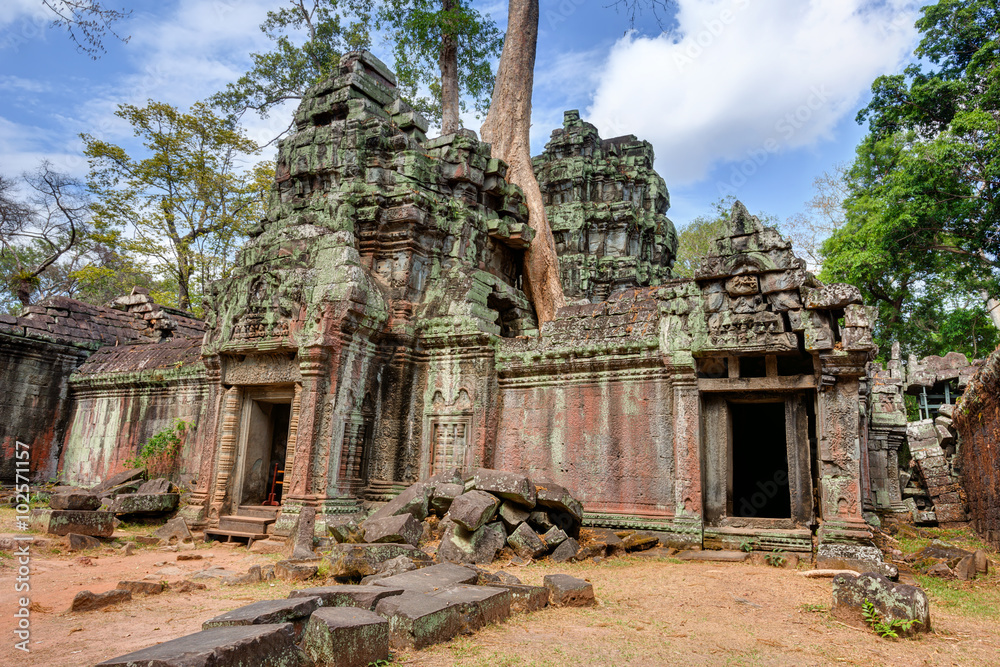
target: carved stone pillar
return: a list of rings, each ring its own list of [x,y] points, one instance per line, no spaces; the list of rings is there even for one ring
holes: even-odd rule
[[[230,509],[227,497],[229,493],[229,481],[235,462],[239,438],[240,396],[240,390],[236,387],[230,387],[225,394],[222,413],[222,421],[219,442],[218,464],[216,470],[209,514],[209,520],[215,522],[224,513]]]
[[[292,455],[292,465],[285,468],[291,472],[286,475],[286,489],[289,500],[296,504],[302,505],[314,500],[316,493],[313,464],[316,451],[324,398],[327,392],[327,355],[325,349],[319,346],[300,349],[300,367],[302,382],[296,393],[299,405],[298,416],[296,422],[295,449]]]
[[[217,449],[220,429],[221,416],[226,393],[221,381],[221,364],[218,355],[202,359],[206,369],[206,383],[208,387],[206,398],[208,405],[204,416],[198,423],[196,444],[199,465],[197,478],[187,505],[181,509],[180,513],[189,525],[196,526],[204,525],[208,512],[215,476],[214,472],[218,459]]]
[[[701,458],[700,454],[701,428],[700,401],[693,367],[674,367],[671,380],[673,407],[672,413],[673,417],[675,510],[674,525],[680,542],[700,545],[702,541],[703,518]]]

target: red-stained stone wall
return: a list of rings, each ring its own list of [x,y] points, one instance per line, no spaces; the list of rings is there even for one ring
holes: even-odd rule
[[[615,372],[605,372],[569,380],[553,376],[501,381],[502,408],[493,468],[523,471],[535,478],[547,478],[567,487],[583,501],[589,514],[623,514],[652,517],[672,515],[673,505],[674,466],[670,386],[666,376],[636,379],[615,377]]]
[[[961,437],[960,453],[962,464],[962,476],[974,529],[995,548],[1000,548],[1000,347],[989,358],[986,364],[971,381],[956,410],[954,423]]]

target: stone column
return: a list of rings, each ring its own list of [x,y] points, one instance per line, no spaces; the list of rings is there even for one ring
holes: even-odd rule
[[[314,499],[316,495],[313,465],[318,439],[324,398],[327,393],[325,379],[328,356],[324,348],[316,346],[300,349],[300,368],[302,380],[301,387],[297,389],[299,412],[296,425],[295,446],[291,466],[285,466],[291,473],[286,475],[288,499],[302,504]]]
[[[205,357],[203,362],[206,367],[206,383],[208,387],[206,398],[208,407],[203,418],[198,423],[196,445],[199,464],[198,476],[187,505],[181,509],[180,513],[191,526],[203,525],[207,517],[215,479],[215,469],[218,459],[218,445],[221,422],[221,416],[226,393],[221,380],[221,364],[218,356]]]
[[[229,492],[228,485],[236,457],[239,435],[239,422],[241,402],[240,389],[234,386],[229,388],[225,394],[222,413],[221,433],[219,438],[218,465],[215,473],[211,504],[208,519],[212,522],[217,522],[219,517],[230,510],[228,499]]]
[[[674,472],[675,506],[674,529],[680,542],[700,545],[702,541],[703,519],[702,494],[700,401],[693,367],[681,366],[672,368],[673,374],[671,378],[674,452]]]

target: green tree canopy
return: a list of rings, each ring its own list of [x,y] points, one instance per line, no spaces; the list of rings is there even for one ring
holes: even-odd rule
[[[92,205],[95,232],[102,245],[127,258],[138,258],[153,262],[155,271],[176,284],[175,300],[164,301],[186,309],[199,305],[198,295],[205,293],[209,282],[225,275],[248,231],[263,216],[263,191],[270,187],[274,169],[267,163],[249,169],[248,160],[259,152],[258,146],[244,136],[231,119],[219,118],[204,104],[196,104],[186,113],[164,103],[149,101],[144,107],[120,104],[116,115],[129,122],[145,148],[139,156],[130,155],[123,147],[82,134],[90,165],[89,186],[97,201]]]
[[[844,203],[846,219],[823,246],[823,279],[853,283],[882,310],[877,342],[884,348],[894,339],[914,353],[945,352],[951,344],[970,354],[997,337],[989,332],[987,311],[996,307],[994,322],[1000,322],[996,299],[1000,294],[1000,56],[1000,10],[994,1],[943,0],[925,8],[917,26],[923,37],[915,53],[922,60],[899,75],[880,76],[873,84],[873,99],[857,118],[869,124],[869,133],[858,146],[856,159],[847,174],[848,195]],[[964,342],[956,341],[955,322],[970,322]],[[973,322],[980,334],[972,335]]]

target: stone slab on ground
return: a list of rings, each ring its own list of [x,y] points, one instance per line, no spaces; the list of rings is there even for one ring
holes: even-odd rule
[[[499,522],[481,526],[477,531],[471,532],[454,523],[448,525],[443,535],[437,553],[438,560],[459,563],[466,563],[487,564],[493,561],[497,552],[506,545],[506,534],[502,526]]]
[[[490,587],[507,589],[511,594],[511,612],[533,612],[538,611],[548,606],[550,593],[549,589],[543,586],[534,586],[522,584],[494,583]]]
[[[341,544],[335,545],[327,556],[331,566],[330,575],[335,577],[358,578],[379,573],[379,564],[396,557],[402,555],[415,560],[429,560],[428,556],[414,546],[407,544],[384,543],[378,544],[360,543],[362,544]]]
[[[310,617],[303,635],[302,648],[310,660],[323,667],[365,667],[371,663],[386,659],[389,654],[389,621],[367,609],[341,607],[319,609]]]
[[[303,581],[311,578],[318,573],[318,566],[321,559],[311,559],[307,560],[285,560],[279,561],[274,564],[274,576],[278,579],[288,581]]]
[[[413,515],[419,522],[427,517],[430,499],[434,489],[434,485],[423,482],[418,482],[408,487],[395,497],[372,514],[368,519],[378,519],[405,513]]]
[[[71,551],[80,551],[99,548],[103,545],[97,538],[87,535],[80,535],[73,533],[66,535],[68,542],[68,549]]]
[[[378,602],[375,612],[389,621],[390,646],[395,649],[419,649],[434,644],[450,640],[462,631],[464,624],[460,610],[448,601],[435,598],[422,592],[407,591],[399,595],[385,598]]]
[[[748,556],[747,552],[723,550],[683,550],[675,556],[682,560],[717,562],[745,562]]]
[[[95,494],[84,492],[74,492],[70,493],[62,493],[50,496],[49,508],[56,510],[72,510],[95,511],[101,506],[102,502],[100,497]]]
[[[319,587],[292,591],[288,598],[315,597],[319,599],[322,607],[352,607],[373,610],[381,599],[403,593],[405,589],[362,585],[342,585]]]
[[[177,516],[168,521],[153,533],[153,537],[169,544],[177,542],[184,542],[193,541],[193,536],[188,527],[186,522],[183,517]]]
[[[114,531],[114,513],[108,512],[69,510],[50,510],[34,509],[31,515],[31,524],[42,532],[61,536],[73,533],[98,537],[110,537]]]
[[[825,543],[821,542],[817,550],[815,565],[817,569],[849,569],[860,573],[869,572],[877,572],[890,578],[898,577],[898,569],[890,563],[884,562],[882,553],[876,546],[832,543]]]
[[[270,667],[299,667],[299,652],[295,644],[295,634],[291,624],[276,624],[212,628],[102,662],[97,667],[222,667],[239,666]]]
[[[73,612],[91,611],[132,600],[132,595],[128,590],[113,589],[104,593],[96,594],[86,590],[78,593],[74,598],[68,611]]]
[[[179,494],[164,493],[150,494],[121,494],[117,496],[111,506],[110,511],[120,515],[151,513],[167,513],[176,510],[179,504]]]
[[[919,621],[907,632],[897,629],[900,635],[931,631],[931,622],[929,610],[929,603],[926,593],[918,587],[902,584],[895,584],[881,574],[871,572],[858,575],[848,574],[837,574],[832,580],[833,598],[832,614],[844,620],[862,621],[862,605],[866,599],[875,606],[884,621],[907,620],[915,620]]]
[[[366,520],[362,525],[365,543],[404,543],[416,547],[423,533],[421,524],[412,514],[404,513],[403,514],[387,517]]]
[[[587,581],[563,574],[544,575],[543,584],[550,592],[549,603],[555,607],[580,607],[597,605],[592,585]]]
[[[128,591],[133,595],[139,594],[148,595],[153,595],[163,593],[167,588],[165,582],[151,581],[119,581],[115,589]]]
[[[401,588],[409,592],[432,593],[442,589],[461,584],[475,584],[478,579],[478,573],[470,568],[450,563],[443,563],[404,573],[376,581],[373,585],[382,587],[395,588]]]
[[[111,489],[136,480],[141,480],[145,473],[145,468],[138,468],[124,471],[116,474],[91,488],[90,491],[99,496]]]
[[[137,494],[170,494],[176,492],[176,487],[168,478],[156,478],[143,483],[137,490]]]
[[[458,608],[461,614],[463,626],[462,634],[474,632],[488,624],[505,621],[511,614],[512,596],[510,591],[502,587],[494,587],[460,584],[429,594],[434,598],[448,602]]]
[[[205,630],[216,627],[278,624],[292,624],[297,642],[300,637],[308,617],[320,607],[319,597],[298,597],[284,599],[260,601],[234,609],[204,622],[201,629]]]

